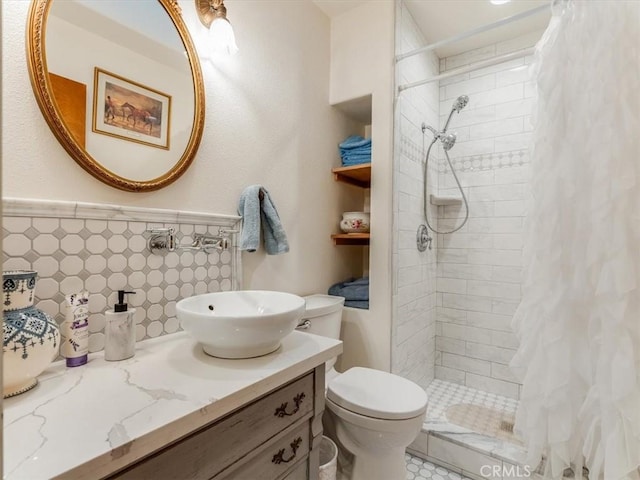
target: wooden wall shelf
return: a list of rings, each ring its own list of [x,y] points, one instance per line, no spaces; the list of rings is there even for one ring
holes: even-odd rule
[[[350,233],[348,234],[336,234],[330,235],[335,245],[369,245],[370,239],[370,233]]]
[[[367,163],[359,165],[333,168],[332,171],[334,175],[334,180],[364,188],[370,188],[371,180],[371,163]]]

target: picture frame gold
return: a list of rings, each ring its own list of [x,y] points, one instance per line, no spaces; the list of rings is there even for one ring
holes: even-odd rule
[[[92,127],[93,132],[163,149],[170,149],[171,96],[157,90],[95,66],[94,76]]]

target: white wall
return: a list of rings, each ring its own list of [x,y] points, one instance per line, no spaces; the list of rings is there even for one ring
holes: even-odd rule
[[[392,157],[393,107],[394,5],[392,0],[381,0],[373,2],[367,2],[331,19],[331,78],[330,101],[333,105],[371,95],[372,174],[370,198],[371,224],[371,239],[369,252],[370,296],[370,310],[345,309],[342,338],[346,345],[341,360],[341,369],[356,365],[361,365],[390,371],[391,317],[391,305],[392,189]]]
[[[435,237],[431,249],[420,253],[416,246],[416,234],[418,226],[425,223],[423,211],[424,188],[423,165],[425,150],[432,138],[431,132],[423,135],[421,128],[423,122],[438,128],[439,91],[437,82],[403,91],[396,104],[394,170],[393,324],[392,335],[392,371],[416,382],[426,388],[434,376],[436,308],[436,258],[437,246]],[[396,68],[397,84],[413,82],[438,74],[439,59],[432,51],[400,61]],[[425,39],[403,1],[397,6],[396,54],[403,53],[426,45]],[[430,193],[437,193],[437,149],[433,148],[430,165],[429,188]],[[433,226],[437,226],[437,207],[432,207],[428,213]]]
[[[450,155],[469,201],[470,217],[468,222],[459,232],[439,237],[437,284],[438,292],[436,378],[452,381],[482,390],[517,398],[519,387],[507,366],[517,347],[517,341],[510,328],[511,318],[519,303],[521,294],[522,230],[529,176],[528,150],[530,139],[530,116],[533,92],[528,82],[528,64],[532,58],[526,57],[479,70],[443,81],[440,85],[440,126],[445,122],[456,96],[463,94],[469,95],[469,105],[451,120],[450,130],[457,132],[458,140]],[[446,70],[535,44],[541,33],[532,34],[442,59],[441,70]],[[439,207],[439,227],[447,229],[459,225],[464,212],[464,206]],[[459,195],[454,179],[441,158],[439,185],[441,195]]]
[[[332,182],[330,171],[337,157],[337,144],[353,129],[353,125],[329,105],[330,21],[320,10],[309,2],[237,0],[228,5],[228,14],[236,33],[240,52],[224,64],[203,64],[206,92],[206,121],[203,139],[194,163],[181,179],[160,191],[140,194],[123,192],[103,184],[86,173],[66,153],[50,131],[39,110],[33,95],[27,70],[24,31],[30,1],[3,1],[2,32],[3,77],[2,92],[3,133],[2,138],[3,196],[12,197],[69,200],[236,214],[238,197],[245,186],[255,183],[264,184],[272,194],[289,237],[291,253],[273,257],[258,253],[243,255],[245,288],[278,289],[303,294],[325,291],[331,283],[342,279],[358,267],[352,264],[359,261],[331,244],[329,236],[345,207],[354,208],[362,198]],[[199,36],[203,28],[195,16],[193,1],[181,1],[182,14],[194,38]]]

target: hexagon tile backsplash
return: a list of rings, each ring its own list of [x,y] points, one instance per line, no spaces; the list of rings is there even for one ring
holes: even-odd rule
[[[234,233],[231,238],[231,246],[228,250],[208,254],[202,251],[175,251],[160,255],[151,253],[147,246],[146,228],[175,227],[179,241],[188,243],[194,233],[218,234],[219,228],[238,228],[240,218],[234,216],[80,203],[14,199],[3,199],[3,270],[32,269],[37,271],[36,306],[53,316],[60,324],[64,319],[64,295],[86,289],[90,292],[89,351],[94,352],[104,349],[105,310],[113,308],[117,290],[125,288],[137,292],[127,300],[135,310],[137,341],[180,331],[175,309],[177,300],[196,294],[237,289],[240,285],[239,254]]]

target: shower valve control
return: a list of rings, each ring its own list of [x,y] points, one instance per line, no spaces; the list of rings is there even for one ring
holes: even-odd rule
[[[432,242],[433,238],[429,234],[427,226],[422,224],[418,227],[416,240],[417,246],[418,251],[423,252],[428,248],[430,251],[432,248]]]

